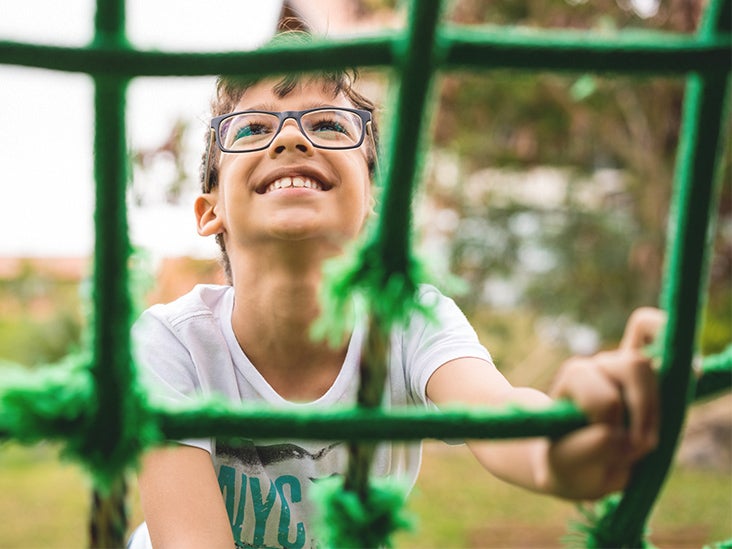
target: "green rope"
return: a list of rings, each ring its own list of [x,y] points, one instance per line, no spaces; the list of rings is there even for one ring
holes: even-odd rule
[[[699,400],[723,391],[729,391],[732,386],[732,343],[721,353],[704,358],[701,367],[701,371],[695,385],[695,400]]]
[[[317,486],[313,499],[320,507],[322,537],[325,543],[332,547],[376,547],[391,546],[391,537],[396,530],[408,524],[404,519],[402,507],[406,499],[407,491],[387,481],[376,482],[371,479],[370,472],[376,448],[375,442],[361,440],[348,442],[348,464],[344,478],[331,479]],[[362,409],[377,410],[381,407],[387,377],[389,350],[389,333],[381,329],[382,324],[378,318],[371,317],[359,369],[359,388],[357,394],[357,406]]]
[[[598,73],[602,72],[682,75],[701,68],[724,71],[730,68],[729,38],[725,36],[702,38],[675,33],[642,30],[603,34],[592,31],[537,29],[526,30],[486,27],[444,25],[437,35],[443,53],[440,69],[465,69],[506,68],[532,70],[555,70]],[[392,32],[374,36],[349,39],[316,40],[301,47],[279,45],[246,52],[170,52],[137,50],[94,43],[87,47],[70,47],[34,44],[0,39],[0,63],[70,72],[133,77],[140,76],[202,76],[244,73],[253,77],[276,73],[328,70],[348,66],[371,67],[390,67],[396,64],[396,43],[402,40],[401,35]]]
[[[410,4],[407,30],[403,39],[394,43],[396,69],[401,80],[394,107],[399,116],[394,117],[390,133],[391,141],[385,163],[385,185],[377,225],[355,259],[347,260],[347,270],[340,275],[341,279],[330,280],[326,286],[329,295],[325,299],[325,324],[336,323],[350,303],[350,296],[355,292],[365,298],[368,310],[380,320],[380,329],[388,331],[394,323],[404,323],[414,310],[425,311],[416,301],[416,288],[424,279],[424,270],[411,252],[412,197],[420,171],[419,156],[423,124],[433,76],[440,56],[434,44],[441,7],[440,0],[425,0]]]
[[[381,330],[379,320],[371,316],[363,352],[360,360],[359,371],[359,387],[357,393],[357,406],[363,408],[372,410],[377,409],[382,405],[384,389],[387,380],[389,349],[389,333]],[[344,489],[357,495],[363,503],[368,499],[368,483],[371,466],[375,450],[375,443],[363,441],[357,442],[351,440],[348,444],[349,461],[344,482]]]
[[[317,482],[314,487],[312,497],[322,511],[319,520],[319,530],[325,547],[340,548],[393,547],[393,533],[402,530],[410,530],[414,524],[413,518],[404,510],[408,489],[386,479],[369,479],[368,490],[362,497],[344,487],[344,479],[333,477]]]
[[[598,521],[595,536],[607,547],[636,547],[642,544],[645,523],[669,470],[686,413],[686,404],[693,389],[691,367],[697,335],[697,318],[706,269],[708,228],[713,225],[713,216],[716,211],[715,186],[715,169],[720,163],[724,127],[723,122],[729,91],[727,74],[699,72],[690,75],[687,83],[671,219],[668,260],[662,303],[663,308],[668,311],[668,320],[664,336],[664,353],[660,372],[661,410],[662,421],[657,449],[635,467],[629,483],[618,506]],[[703,39],[713,32],[729,31],[730,0],[711,1],[700,30],[700,35]]]
[[[123,547],[127,544],[125,539],[127,527],[127,509],[126,504],[127,486],[124,476],[119,476],[113,483],[111,487],[103,492],[97,489],[93,490],[90,522],[90,547],[97,549]]]

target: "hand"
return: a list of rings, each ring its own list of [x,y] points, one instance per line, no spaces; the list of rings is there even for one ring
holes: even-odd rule
[[[625,333],[618,349],[585,358],[572,358],[564,364],[557,377],[551,396],[572,400],[588,417],[591,424],[550,443],[548,450],[547,490],[560,496],[573,499],[595,499],[624,488],[629,478],[633,465],[657,446],[660,417],[658,383],[649,358],[642,349],[651,343],[665,322],[665,314],[658,309],[642,308],[633,312],[626,326]]]

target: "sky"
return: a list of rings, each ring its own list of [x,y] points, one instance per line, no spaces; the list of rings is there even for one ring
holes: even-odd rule
[[[78,256],[91,254],[93,247],[93,83],[87,75],[0,65],[0,190],[3,196],[0,220],[0,256]],[[136,47],[172,51],[212,51],[252,49],[265,42],[274,31],[282,0],[218,0],[214,3],[197,0],[127,0],[127,35]],[[131,81],[127,97],[128,140],[132,149],[152,148],[164,141],[175,121],[182,118],[192,127],[186,149],[190,150],[189,173],[195,173],[208,116],[208,106],[213,88],[214,77],[196,78],[142,78]],[[93,35],[94,0],[0,0],[0,39],[79,47],[88,43]],[[158,255],[214,256],[217,249],[213,242],[196,235],[192,207],[173,207],[152,199],[145,208],[131,207],[129,217],[132,242]],[[165,180],[170,170],[164,164],[153,166],[141,183],[155,187],[155,177]],[[43,139],[38,137],[53,128]]]

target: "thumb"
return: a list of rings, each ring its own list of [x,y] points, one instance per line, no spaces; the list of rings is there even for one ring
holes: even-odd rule
[[[650,307],[643,307],[633,311],[629,318],[625,328],[624,334],[619,347],[625,350],[639,350],[652,343],[653,343],[665,325],[667,316],[665,312],[659,309]]]

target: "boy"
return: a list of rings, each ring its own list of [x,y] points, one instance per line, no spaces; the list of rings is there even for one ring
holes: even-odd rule
[[[318,316],[323,262],[340,254],[360,234],[373,208],[372,182],[376,132],[372,121],[373,104],[355,91],[345,73],[243,83],[220,79],[213,107],[211,143],[204,164],[203,191],[194,204],[199,233],[215,236],[221,247],[231,286],[200,286],[174,303],[149,309],[134,328],[139,361],[160,398],[181,402],[198,394],[293,409],[355,403],[363,325],[357,321],[348,338],[336,347],[309,338],[310,325]],[[175,447],[152,450],[144,459],[138,483],[146,522],[154,547],[315,547],[307,492],[312,481],[345,471],[346,455],[344,444],[312,441],[242,441],[233,448],[212,440],[187,440]],[[632,315],[619,350],[569,361],[558,375],[552,397],[572,399],[590,417],[591,425],[557,440],[471,441],[468,445],[485,469],[506,480],[535,491],[575,499],[592,499],[624,487],[633,463],[655,447],[658,428],[658,396],[654,373],[640,349],[652,340],[663,320],[659,311],[643,308]],[[534,389],[512,387],[498,371],[457,306],[430,286],[420,287],[419,298],[433,307],[439,322],[432,325],[418,315],[392,333],[385,406],[466,404],[498,407],[512,402],[539,408],[553,399]],[[419,468],[420,445],[381,443],[371,472],[375,475],[392,475],[413,484]],[[624,427],[624,408],[629,411],[629,428]]]

